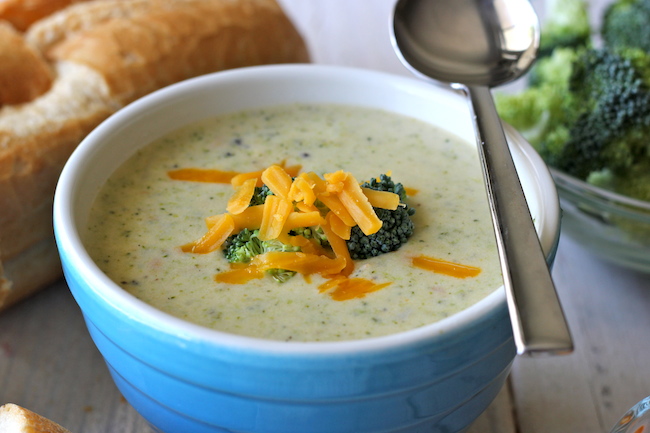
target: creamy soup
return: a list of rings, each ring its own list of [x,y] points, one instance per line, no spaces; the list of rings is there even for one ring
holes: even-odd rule
[[[481,300],[502,283],[475,145],[422,121],[374,109],[333,105],[292,105],[235,113],[189,125],[142,148],[111,176],[98,195],[91,214],[85,242],[94,260],[107,275],[136,297],[168,313],[197,324],[235,334],[290,341],[326,341],[356,339],[380,336],[419,327],[443,319]],[[213,276],[230,268],[221,250],[208,254],[183,253],[179,247],[202,236],[206,230],[205,217],[223,213],[234,188],[227,184],[172,180],[167,173],[180,168],[205,168],[244,172],[258,170],[282,161],[321,174],[343,169],[359,179],[367,179],[391,171],[393,180],[418,191],[407,200],[415,210],[413,237],[397,251],[356,262],[353,276],[391,285],[362,297],[341,301],[317,290],[325,280],[317,274],[307,279],[299,274],[283,284],[266,277],[241,284],[216,283]],[[412,257],[424,255],[481,269],[477,276],[460,278],[413,267]]]

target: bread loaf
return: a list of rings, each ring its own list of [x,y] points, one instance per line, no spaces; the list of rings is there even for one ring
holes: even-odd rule
[[[0,19],[9,22],[17,29],[23,31],[27,29],[31,24],[48,15],[73,3],[86,0],[0,0]]]
[[[0,432],[5,433],[71,433],[59,425],[48,419],[24,408],[11,403],[0,406]]]
[[[61,275],[53,238],[51,215],[54,188],[62,167],[78,143],[103,120],[126,104],[152,91],[184,79],[224,69],[270,63],[305,62],[309,60],[305,43],[275,0],[95,0],[73,4],[34,23],[22,36],[29,49],[42,59],[54,77],[46,92],[28,102],[0,106],[0,307],[9,305],[52,282]]]
[[[53,74],[49,66],[39,53],[26,42],[23,38],[9,23],[0,20],[0,105],[17,104],[28,102],[39,96],[49,89],[53,80]]]

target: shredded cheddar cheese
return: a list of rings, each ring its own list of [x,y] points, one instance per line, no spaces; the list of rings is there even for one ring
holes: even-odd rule
[[[277,240],[300,251],[266,251],[253,256],[248,263],[231,263],[231,269],[214,276],[215,281],[230,284],[243,284],[254,279],[263,278],[267,270],[279,269],[298,273],[307,279],[312,275],[320,275],[328,280],[319,286],[320,291],[339,301],[363,297],[370,293],[388,286],[391,282],[380,283],[360,278],[350,278],[355,266],[346,242],[350,238],[352,227],[358,226],[364,234],[370,235],[381,229],[383,222],[376,214],[375,208],[394,210],[400,206],[399,194],[363,187],[351,173],[340,170],[320,176],[312,172],[300,173],[301,167],[297,165],[288,168],[284,160],[265,169],[243,173],[216,170],[186,169],[169,171],[171,179],[205,182],[231,183],[234,191],[227,204],[226,213],[206,217],[207,232],[199,239],[181,247],[184,252],[199,254],[210,253],[220,248],[229,237],[246,229],[259,231],[259,240]],[[475,276],[480,269],[421,256],[412,259],[413,266],[461,278]],[[306,228],[321,229],[330,245],[325,248],[319,241],[291,232]],[[262,205],[250,205],[257,187],[267,186],[271,192]]]
[[[458,278],[476,277],[481,271],[481,269],[477,267],[460,264],[426,256],[419,256],[411,258],[414,266],[424,269]]]
[[[261,178],[263,182],[277,197],[288,198],[292,183],[292,178],[280,165],[273,165],[262,172]]]
[[[190,252],[200,254],[206,254],[214,251],[220,248],[224,241],[233,233],[235,226],[233,218],[230,214],[223,214],[212,220],[212,224],[207,233],[198,240],[182,247],[183,252]]]
[[[340,200],[364,234],[369,235],[377,232],[382,227],[382,222],[377,215],[368,199],[364,194],[359,184],[355,178],[348,174],[342,181],[343,189],[337,194]]]
[[[287,199],[283,197],[275,195],[269,195],[265,201],[264,205],[260,230],[260,239],[265,240],[276,239],[282,234],[285,222],[293,211],[293,204]]]
[[[361,188],[362,192],[368,199],[371,205],[378,208],[393,210],[397,209],[400,203],[400,199],[398,195],[394,193],[386,191],[380,191],[369,188]]]
[[[185,180],[198,182],[221,183],[227,183],[231,182],[233,178],[239,174],[238,172],[217,170],[213,169],[206,169],[189,168],[183,169],[169,171],[168,175],[171,179],[178,180]]]
[[[339,301],[365,297],[368,293],[374,292],[390,285],[392,283],[390,282],[378,284],[370,280],[361,278],[334,278],[325,283],[321,284],[319,287],[319,292],[328,292],[333,299]]]
[[[241,214],[245,209],[249,207],[250,201],[254,193],[257,182],[257,178],[250,178],[237,187],[236,186],[235,192],[228,202],[226,210],[232,214]]]

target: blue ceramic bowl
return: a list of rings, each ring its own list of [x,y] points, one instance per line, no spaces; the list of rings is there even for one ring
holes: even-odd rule
[[[496,287],[493,293],[477,304],[440,322],[399,334],[357,341],[289,343],[237,336],[197,326],[161,312],[131,296],[101,272],[86,253],[80,236],[95,194],[111,173],[138,148],[181,126],[200,119],[240,109],[295,102],[356,104],[386,109],[429,121],[473,142],[474,134],[467,104],[461,95],[414,79],[361,70],[310,65],[287,65],[249,68],[218,73],[180,83],[143,98],[118,112],[89,135],[73,154],[63,172],[56,192],[54,218],[56,236],[67,282],[84,315],[90,333],[123,396],[160,432],[174,433],[255,432],[265,433],[462,432],[491,403],[508,375],[515,351],[503,290]],[[506,129],[543,248],[551,262],[559,234],[559,204],[553,182],[543,162],[515,131]]]

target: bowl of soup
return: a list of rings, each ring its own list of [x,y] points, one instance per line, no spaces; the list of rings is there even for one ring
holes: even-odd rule
[[[368,70],[318,65],[280,65],[237,69],[200,77],[163,89],[129,105],[105,121],[83,141],[67,163],[57,187],[54,214],[55,232],[66,280],[84,316],[90,334],[123,396],[159,432],[324,432],[463,432],[486,409],[503,385],[516,355],[469,109],[462,94],[417,80]],[[386,176],[403,186],[412,226],[408,239],[389,252],[343,261],[346,270],[325,271],[321,264],[280,277],[267,269],[252,276],[251,265],[229,262],[225,245],[244,229],[267,225],[241,217],[252,209],[240,181],[268,172],[272,166],[292,187],[304,178],[336,195],[349,178],[353,189]],[[506,133],[543,250],[551,265],[559,237],[560,213],[556,190],[546,166],[520,135],[506,125]],[[336,227],[334,203],[319,208],[306,189],[292,199],[283,223],[311,212],[322,215],[325,229]],[[204,252],[197,248],[225,220],[234,221],[222,235],[229,239]],[[329,265],[344,256],[345,234],[337,235],[330,255],[318,253]],[[310,256],[315,239],[286,254]],[[286,214],[266,202],[267,222]],[[273,239],[291,243],[286,232]]]

